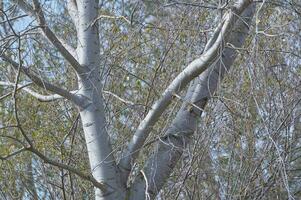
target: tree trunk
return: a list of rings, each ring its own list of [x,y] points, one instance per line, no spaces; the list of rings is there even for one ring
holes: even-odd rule
[[[93,177],[98,181],[104,183],[106,187],[106,192],[95,187],[95,199],[99,200],[103,199],[110,200],[124,199],[124,190],[120,184],[118,173],[109,138],[106,128],[106,123],[102,95],[102,86],[100,74],[100,49],[97,22],[93,21],[97,18],[97,11],[98,1],[77,0],[79,17],[78,38],[78,44],[77,51],[80,64],[87,69],[87,73],[78,75],[79,79],[79,90],[78,94],[82,96],[85,102],[80,107],[80,113],[89,157],[90,165]]]

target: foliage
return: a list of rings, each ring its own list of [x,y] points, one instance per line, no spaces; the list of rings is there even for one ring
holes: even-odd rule
[[[158,195],[159,199],[301,199],[301,102],[300,96],[301,72],[301,25],[301,4],[295,1],[271,1],[258,2],[255,18],[250,29],[250,34],[242,48],[238,48],[238,57],[222,83],[207,105],[204,112],[198,121],[198,126],[191,143],[186,149],[165,186]],[[182,71],[184,67],[201,54],[214,29],[221,19],[220,14],[227,11],[219,9],[219,1],[163,1],[99,1],[99,15],[115,16],[115,18],[102,18],[98,20],[101,61],[101,73],[108,134],[110,135],[115,157],[119,160],[125,148],[140,122],[173,79]],[[15,91],[11,86],[0,86],[0,157],[0,199],[29,199],[33,198],[46,199],[92,199],[94,195],[92,183],[67,170],[47,163],[33,152],[25,150],[18,152],[26,141],[20,127],[16,127],[19,122],[26,134],[33,142],[36,149],[53,160],[73,167],[82,172],[89,174],[90,170],[84,134],[77,107],[67,100],[60,100],[52,102],[41,102],[22,90]],[[10,1],[3,1],[0,16],[2,21],[0,30],[1,40],[1,53],[9,53],[12,59],[17,60],[20,54],[23,63],[45,80],[69,90],[74,90],[78,87],[77,76],[63,56],[40,34],[35,20],[28,15],[12,21],[12,18],[26,14]],[[41,1],[49,27],[61,38],[74,48],[77,44],[76,28],[70,18],[65,1],[51,1]],[[130,184],[143,167],[144,163],[153,153],[153,144],[164,135],[184,100],[175,98],[163,114],[148,138],[139,158],[132,169],[128,183]],[[5,62],[1,62],[0,80],[14,83],[19,73]],[[46,95],[51,93],[33,84],[31,89]],[[26,84],[30,80],[22,73],[19,78],[19,84]],[[14,37],[14,31],[23,34],[21,38]],[[18,47],[18,39],[22,43]],[[184,96],[183,92],[177,95]]]

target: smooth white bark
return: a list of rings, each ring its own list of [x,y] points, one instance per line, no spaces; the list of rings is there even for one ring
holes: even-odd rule
[[[253,1],[249,0],[239,0],[232,9],[231,9],[225,14],[221,23],[218,27],[217,34],[213,36],[214,40],[210,40],[208,47],[204,53],[200,57],[189,64],[172,82],[167,88],[164,92],[159,100],[155,102],[151,109],[143,120],[138,127],[125,152],[119,164],[120,167],[123,172],[122,177],[125,182],[131,169],[131,165],[137,157],[141,148],[153,127],[158,120],[161,115],[171,102],[175,94],[181,91],[188,83],[207,69],[212,65],[216,58],[220,56],[219,54],[224,47],[224,41],[227,41],[230,34],[229,34],[234,24],[243,10]]]
[[[98,1],[92,0],[77,0],[78,16],[78,44],[77,51],[79,62],[85,69],[88,72],[79,76],[79,90],[78,94],[83,96],[86,102],[80,106],[80,113],[84,131],[88,152],[91,170],[94,178],[98,181],[103,183],[107,186],[107,190],[105,191],[95,188],[95,199],[99,200],[103,199],[110,200],[124,199],[124,188],[121,187],[119,179],[118,172],[113,155],[109,137],[106,129],[106,125],[102,94],[102,89],[100,73],[100,50],[98,29],[97,24],[91,24],[97,16],[97,11]]]
[[[78,24],[78,10],[76,0],[67,0],[67,6],[68,12],[77,30]]]
[[[95,186],[95,199],[104,199],[108,200],[113,199],[124,199],[125,192],[125,188],[121,187],[119,175],[113,155],[109,137],[106,129],[106,125],[102,94],[102,89],[100,71],[100,43],[97,23],[94,22],[98,15],[98,0],[77,0],[75,9],[75,2],[69,2],[69,6],[73,3],[72,13],[77,8],[77,31],[78,43],[76,54],[73,49],[62,42],[52,31],[47,25],[42,8],[38,0],[33,0],[34,8],[24,0],[14,0],[15,3],[29,15],[36,18],[45,37],[49,40],[71,65],[75,70],[78,76],[78,90],[74,93],[68,91],[44,81],[29,69],[21,66],[21,71],[29,77],[34,83],[43,88],[54,93],[54,95],[48,96],[41,95],[31,90],[23,88],[26,91],[37,98],[45,100],[53,100],[63,97],[73,102],[79,107],[81,119],[85,135],[91,169],[92,174],[94,178],[92,181]],[[10,63],[14,68],[18,69],[20,65],[12,60],[8,57],[2,56],[4,60]],[[33,152],[41,157],[44,157],[38,152]],[[99,182],[100,184],[96,183],[95,180]]]
[[[140,174],[134,181],[130,195],[130,199],[136,200],[137,199],[146,199],[146,195],[149,195],[153,199],[158,193],[167,179],[168,179],[172,171],[182,154],[183,150],[190,141],[192,135],[196,129],[197,125],[197,120],[202,112],[202,111],[188,103],[183,103],[181,108],[176,117],[167,131],[165,137],[162,137],[155,148],[154,153],[147,162],[144,168],[144,175]],[[208,100],[212,95],[223,78],[226,71],[229,70],[236,57],[236,50],[228,48],[223,50],[222,57],[211,67],[202,74],[200,76],[194,85],[194,91],[189,90],[186,96],[191,98],[190,102],[203,109],[205,106]],[[243,21],[239,20],[230,35],[228,42],[237,47],[241,47],[248,33],[248,27],[245,23],[250,24],[251,19],[254,14],[255,9],[255,5],[251,4],[243,14]],[[146,186],[146,180],[148,180],[148,185]]]

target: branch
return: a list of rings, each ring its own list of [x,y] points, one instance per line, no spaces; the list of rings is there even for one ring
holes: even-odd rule
[[[81,102],[79,97],[66,90],[47,82],[41,78],[37,76],[31,71],[29,67],[26,67],[22,66],[22,67],[20,70],[37,85],[49,91],[59,95],[69,100],[78,105],[80,105],[80,101]],[[19,66],[20,65],[8,57],[6,55],[2,54],[1,56],[3,60],[9,63],[17,70]]]
[[[18,16],[8,19],[1,21],[0,20],[0,24],[5,24],[3,23],[11,22],[15,20],[17,20],[24,17],[27,17],[27,14]]]
[[[65,169],[73,173],[86,180],[91,182],[94,186],[105,192],[106,190],[107,192],[107,186],[103,183],[98,182],[92,175],[88,175],[68,165],[52,160],[47,157],[36,149],[32,147],[30,147],[26,149],[36,155],[45,162],[54,166],[56,166],[60,168]]]
[[[34,10],[31,5],[27,3],[23,0],[12,0],[12,2],[13,2],[19,6],[24,12],[31,16],[34,16]]]
[[[76,2],[76,0],[67,0],[67,9],[70,16],[77,30],[78,24],[78,10]]]
[[[99,15],[91,24],[90,26],[93,26],[98,20],[103,19],[116,19],[114,20],[119,19],[123,19],[125,21],[129,24],[131,24],[131,22],[124,16],[115,16],[103,15]]]
[[[176,117],[166,132],[164,137],[161,137],[155,148],[154,154],[149,158],[144,167],[146,179],[149,180],[148,186],[146,186],[145,178],[140,175],[135,180],[131,188],[130,194],[132,194],[131,199],[138,199],[143,196],[146,192],[152,195],[151,198],[154,198],[166,181],[172,172],[178,160],[180,159],[184,149],[190,141],[192,134],[196,131],[197,121],[203,111],[195,107],[189,108],[188,104],[184,102]],[[198,108],[204,109],[208,100],[216,90],[225,73],[229,70],[237,56],[237,52],[229,47],[223,50],[223,56],[208,69],[203,73],[200,76],[197,82],[191,86],[186,95],[190,98],[190,102],[197,105]],[[237,22],[234,28],[234,30],[230,35],[229,41],[239,47],[243,45],[244,41],[248,34],[248,27],[244,24],[243,20],[247,21],[249,25],[255,12],[255,4],[250,4],[242,15],[244,19]],[[191,88],[195,88],[193,92],[191,92]],[[147,187],[148,191],[145,191]]]
[[[112,92],[103,90],[103,93],[106,94],[113,96],[113,97],[122,102],[126,104],[133,105],[134,105],[136,104],[131,101],[127,100],[126,100],[113,93]]]
[[[5,156],[0,156],[0,160],[4,161],[7,160],[12,157],[15,156],[20,153],[26,150],[27,149],[23,147]]]
[[[23,85],[18,87],[17,89],[16,87],[16,91],[17,91],[24,88],[25,87],[27,87],[31,85],[33,83],[29,83],[27,84],[23,84]],[[10,92],[0,97],[0,101],[4,99],[13,94],[13,90],[12,92]],[[0,85],[7,85],[5,84],[1,84],[2,82],[1,80],[0,83],[1,81]],[[6,81],[5,83],[7,83]]]
[[[84,69],[79,63],[74,56],[74,53],[68,51],[68,49],[73,49],[73,48],[65,46],[67,42],[62,42],[47,25],[44,15],[39,2],[36,0],[33,1],[34,5],[34,8],[23,0],[13,0],[24,12],[31,16],[36,18],[38,22],[41,27],[43,34],[49,41],[49,42],[53,44],[61,54],[71,65],[78,74],[82,74],[86,72],[85,71]]]
[[[164,7],[168,7],[176,5],[179,5],[190,6],[204,8],[208,9],[212,9],[214,10],[219,8],[220,7],[209,5],[207,5],[195,3],[182,2],[174,1],[174,2],[166,4],[165,6],[164,4]]]
[[[109,186],[104,183],[100,182],[97,181],[92,175],[88,174],[86,174],[77,169],[63,163],[58,162],[49,158],[36,149],[33,145],[26,146],[20,141],[17,139],[10,136],[6,136],[6,137],[16,140],[20,143],[24,145],[25,146],[19,149],[5,156],[0,156],[0,160],[6,160],[13,156],[14,156],[24,151],[28,151],[31,152],[37,156],[46,163],[69,171],[75,174],[85,180],[90,181],[93,185],[94,186],[105,192],[107,191],[107,189]],[[13,127],[18,128],[18,126],[9,126],[5,127],[2,128],[4,128]]]
[[[18,86],[17,90],[23,89],[22,90],[28,93],[39,100],[40,101],[45,102],[56,101],[54,100],[64,99],[64,97],[60,95],[56,94],[50,95],[43,95],[28,88],[26,88],[32,84],[33,83],[29,83],[25,84],[21,84],[23,85],[18,84]],[[12,87],[16,84],[9,82],[0,81],[0,85],[7,86],[12,86]],[[5,97],[9,95],[11,93],[7,94],[6,93]],[[74,93],[76,92],[72,92],[70,93]]]
[[[57,37],[58,39],[70,54],[77,60],[78,58],[78,56],[75,48],[71,46],[63,39],[58,36]]]
[[[219,54],[224,47],[223,44],[228,39],[229,35],[229,31],[231,31],[232,27],[238,18],[238,17],[247,6],[251,4],[252,0],[241,0],[230,10],[224,15],[220,31],[215,41],[199,58],[195,60],[186,67],[172,82],[167,88],[164,92],[162,96],[159,100],[155,102],[151,109],[143,120],[138,127],[133,137],[127,147],[126,151],[122,157],[119,165],[126,175],[127,176],[130,171],[131,167],[131,163],[137,158],[140,148],[142,147],[152,128],[158,120],[161,115],[171,102],[175,94],[179,93],[188,83],[203,72],[218,58]]]

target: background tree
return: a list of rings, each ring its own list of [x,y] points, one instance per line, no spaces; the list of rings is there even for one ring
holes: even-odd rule
[[[0,196],[4,199],[152,199],[239,199],[298,199],[300,195],[300,99],[300,3],[292,1],[272,1],[254,2],[250,0],[226,1],[95,1],[90,0],[46,1],[3,0],[1,6],[1,82],[1,101]]]

